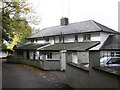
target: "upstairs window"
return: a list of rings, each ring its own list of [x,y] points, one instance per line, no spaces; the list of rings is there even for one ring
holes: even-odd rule
[[[78,42],[78,35],[75,35],[75,42]]]
[[[84,34],[83,36],[83,40],[86,41],[90,41],[91,39],[91,34]]]
[[[60,36],[59,38],[59,43],[61,43],[62,42],[62,38]]]
[[[37,42],[38,41],[36,37],[35,41]]]
[[[59,38],[59,43],[64,43],[64,38],[65,37],[61,36]]]
[[[31,43],[34,43],[34,39],[31,39]]]
[[[46,42],[49,42],[49,38],[46,38]]]

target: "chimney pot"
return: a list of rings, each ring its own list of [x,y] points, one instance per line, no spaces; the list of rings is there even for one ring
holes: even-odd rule
[[[68,25],[69,23],[68,18],[64,17],[63,16],[61,20],[60,18],[61,24],[61,26]]]

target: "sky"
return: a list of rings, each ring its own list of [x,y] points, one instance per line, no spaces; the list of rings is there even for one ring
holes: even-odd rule
[[[104,25],[117,31],[118,29],[118,3],[120,0],[28,0],[31,4],[36,13],[36,16],[39,16],[40,19],[41,17],[41,21],[39,25],[33,25],[31,24],[32,27],[40,28],[41,29],[58,25],[60,25],[60,20],[62,17],[66,17],[69,18],[69,23],[73,23],[78,22],[89,20],[95,20],[95,21]]]

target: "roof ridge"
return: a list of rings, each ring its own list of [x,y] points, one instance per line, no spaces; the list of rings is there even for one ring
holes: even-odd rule
[[[100,25],[104,27],[105,28],[109,29],[109,31],[114,31],[112,32],[120,33],[118,31],[114,30],[111,28],[107,27],[107,26],[97,22],[93,20],[91,20],[102,30],[100,31],[105,31],[101,29],[99,25]],[[98,25],[97,25],[97,24],[98,24]]]
[[[94,20],[91,20],[94,24],[95,25],[99,28],[97,29],[100,29],[102,32],[102,29],[96,24]]]

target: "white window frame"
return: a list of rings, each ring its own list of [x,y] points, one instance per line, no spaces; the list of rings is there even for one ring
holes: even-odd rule
[[[91,41],[91,34],[83,34],[83,41]]]

